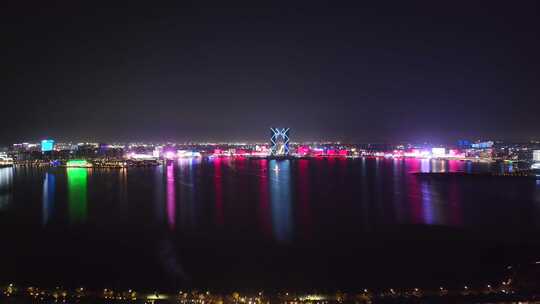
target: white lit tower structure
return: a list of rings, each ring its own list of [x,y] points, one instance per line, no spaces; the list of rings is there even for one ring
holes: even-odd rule
[[[271,144],[271,155],[276,156],[285,156],[289,155],[289,141],[290,143],[289,134],[290,128],[270,128],[271,132],[271,136],[270,140]]]

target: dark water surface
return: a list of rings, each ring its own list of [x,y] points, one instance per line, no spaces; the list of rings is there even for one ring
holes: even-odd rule
[[[86,286],[93,287],[174,289],[188,287],[219,289],[280,288],[357,288],[383,286],[397,287],[483,284],[490,281],[508,265],[540,258],[540,181],[510,178],[467,178],[425,179],[409,174],[418,171],[471,171],[508,170],[512,168],[458,161],[370,159],[263,160],[225,159],[181,160],[173,164],[152,168],[130,168],[126,170],[9,168],[0,168],[0,281],[43,285]]]

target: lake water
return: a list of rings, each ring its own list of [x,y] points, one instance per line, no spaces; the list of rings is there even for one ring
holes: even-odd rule
[[[105,169],[25,168],[0,168],[0,283],[14,282],[44,286],[85,286],[99,288],[139,288],[169,290],[188,288],[235,289],[357,289],[367,287],[461,286],[488,283],[499,275],[506,266],[540,258],[540,180],[514,178],[472,178],[424,179],[409,173],[421,171],[512,171],[513,167],[459,161],[370,159],[257,160],[223,158],[219,159],[187,159],[154,168]]]

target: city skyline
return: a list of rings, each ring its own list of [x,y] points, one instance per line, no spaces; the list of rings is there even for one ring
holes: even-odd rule
[[[15,145],[26,144],[39,145],[44,141],[52,140],[56,143],[69,144],[96,144],[119,145],[145,145],[143,144],[152,145],[257,145],[255,144],[271,146],[272,144],[271,139],[262,137],[256,140],[248,140],[244,139],[232,140],[167,140],[163,139],[159,140],[143,140],[139,139],[127,140],[101,140],[97,138],[87,137],[82,137],[67,139],[63,138],[45,137],[39,137],[41,138],[21,139],[13,142],[2,144],[0,146],[8,147]],[[294,145],[311,144],[334,144],[357,145],[367,145],[371,144],[394,145],[398,146],[403,145],[422,146],[420,145],[433,146],[460,146],[462,142],[474,143],[491,142],[503,144],[540,144],[540,139],[533,138],[526,140],[521,140],[517,141],[498,138],[462,138],[451,141],[435,140],[431,141],[427,140],[413,140],[409,141],[405,140],[385,141],[345,141],[337,139],[316,139],[304,140],[293,137],[289,143]]]

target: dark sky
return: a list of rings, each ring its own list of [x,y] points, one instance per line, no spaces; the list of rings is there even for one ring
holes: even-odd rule
[[[524,140],[540,137],[540,76],[540,4],[524,1],[425,1],[353,1],[304,2],[284,1],[248,1],[249,6],[238,6],[236,1],[219,1],[220,6],[201,6],[208,1],[175,1],[177,6],[154,7],[157,1],[146,1],[142,4],[123,1],[114,6],[98,7],[94,1],[32,1],[11,1],[19,4],[1,7],[2,125],[0,129],[0,144],[49,137],[73,140],[266,140],[269,126],[290,126],[294,140],[332,139],[356,142],[410,140],[450,141],[459,138],[493,137],[501,139]],[[265,3],[273,6],[256,6]]]

